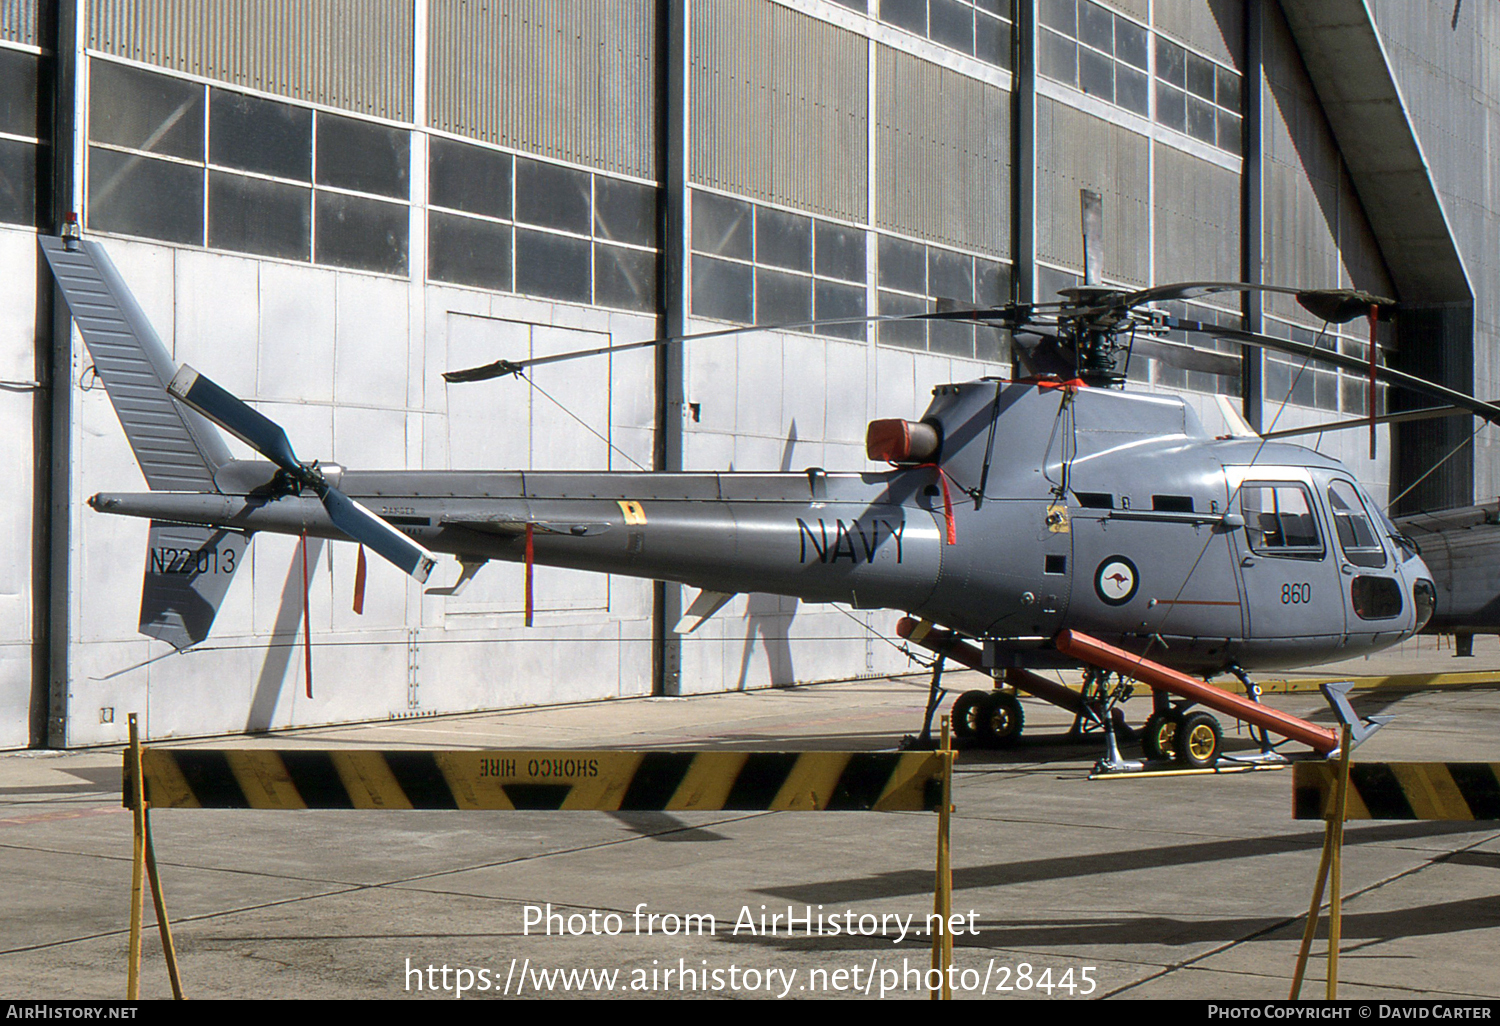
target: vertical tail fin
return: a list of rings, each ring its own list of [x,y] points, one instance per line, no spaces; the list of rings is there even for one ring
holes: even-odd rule
[[[223,439],[209,422],[171,397],[165,388],[175,372],[173,360],[102,248],[93,243],[42,236],[39,242],[151,490],[215,492],[214,473],[231,458]],[[138,630],[182,649],[204,640],[249,540],[245,535],[219,529],[151,521]]]
[[[176,370],[172,359],[101,246],[78,240],[70,250],[60,238],[41,236],[39,242],[129,441],[151,490],[213,491],[213,473],[231,457],[218,431],[200,415],[175,401],[165,389]]]

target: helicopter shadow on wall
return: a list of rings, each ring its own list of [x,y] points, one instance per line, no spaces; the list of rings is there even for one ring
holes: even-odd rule
[[[796,597],[785,597],[764,593],[752,593],[747,596],[745,616],[746,630],[735,690],[746,691],[751,663],[758,641],[765,652],[769,682],[774,686],[786,686],[796,682],[790,642],[790,627],[800,604]],[[793,454],[799,438],[795,418],[790,423],[780,463],[780,471],[785,472],[792,470]]]

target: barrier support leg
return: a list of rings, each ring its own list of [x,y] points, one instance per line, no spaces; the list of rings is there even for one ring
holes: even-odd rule
[[[1334,839],[1332,849],[1329,943],[1326,997],[1329,1001],[1337,999],[1338,960],[1341,937],[1342,882],[1341,877],[1341,858],[1349,781],[1349,765],[1351,741],[1351,727],[1346,724],[1342,727],[1339,770],[1334,823]]]
[[[937,862],[934,901],[934,916],[938,919],[939,930],[933,935],[932,968],[941,974],[941,984],[933,988],[929,977],[930,1000],[952,1000],[950,970],[954,945],[949,927],[952,907],[952,881],[950,855],[951,780],[955,754],[951,746],[951,718],[946,715],[941,718],[941,745],[939,753],[943,760],[940,807],[938,811]]]
[[[133,820],[133,856],[129,922],[129,935],[126,1000],[134,1001],[139,999],[139,979],[141,956],[141,937],[143,913],[143,883],[146,842],[141,760],[136,713],[129,713],[129,773],[131,780]]]
[[[1318,922],[1324,891],[1332,870],[1333,882],[1333,896],[1330,903],[1330,945],[1327,989],[1328,999],[1333,1000],[1336,989],[1337,954],[1341,922],[1341,852],[1344,820],[1347,806],[1348,767],[1351,742],[1351,728],[1345,724],[1342,735],[1334,805],[1325,822],[1325,838],[1314,890],[1299,951],[1288,1000],[1298,1000]]]
[[[1330,819],[1325,825],[1325,837],[1315,886],[1297,959],[1288,1000],[1298,1000],[1311,947],[1317,929],[1324,892],[1328,878],[1334,837],[1333,823]]]
[[[150,828],[149,805],[143,812],[145,840],[145,861],[163,945],[163,951],[174,999],[185,1000],[168,917],[154,851],[154,845]]]

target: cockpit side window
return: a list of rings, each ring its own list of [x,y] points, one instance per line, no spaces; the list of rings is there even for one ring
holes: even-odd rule
[[[1366,567],[1384,567],[1387,562],[1387,555],[1365,507],[1353,485],[1346,481],[1334,480],[1328,490],[1329,508],[1341,548],[1346,559],[1354,565]]]
[[[1322,559],[1324,549],[1308,490],[1302,485],[1294,483],[1247,483],[1240,488],[1239,501],[1251,550],[1264,555],[1312,559]]]

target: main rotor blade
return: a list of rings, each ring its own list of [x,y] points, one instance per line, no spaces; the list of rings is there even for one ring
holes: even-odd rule
[[[1125,311],[1147,303],[1193,298],[1225,292],[1244,291],[1270,292],[1293,295],[1303,307],[1322,319],[1335,323],[1344,323],[1366,313],[1370,306],[1390,306],[1395,300],[1352,289],[1304,289],[1256,283],[1203,281],[1166,284],[1111,297],[1082,311],[1084,315],[1115,310]]]
[[[355,541],[362,543],[419,581],[425,583],[436,561],[431,554],[387,522],[331,485],[320,497],[334,525]]]
[[[1202,349],[1186,344],[1147,337],[1137,337],[1132,344],[1134,356],[1156,359],[1170,366],[1185,370],[1204,372],[1220,375],[1237,376],[1242,372],[1242,357],[1237,354]]]
[[[1462,416],[1473,416],[1472,412],[1452,406],[1441,406],[1375,416],[1374,421],[1378,424],[1390,424]],[[1355,428],[1368,428],[1371,421],[1368,416],[1295,428],[1283,429],[1264,433],[1263,437],[1269,440],[1318,433],[1324,433]]]
[[[184,363],[167,386],[169,393],[239,439],[289,473],[299,474],[302,468],[283,429],[234,395]]]
[[[1369,374],[1370,367],[1367,361],[1303,343],[1247,331],[1172,318],[1168,322],[1170,327],[1180,330],[1209,334],[1215,337],[1311,359],[1362,374]],[[1375,367],[1375,374],[1380,380],[1440,399],[1493,423],[1500,423],[1500,405],[1479,400],[1467,394],[1388,367]]]
[[[484,365],[444,373],[443,378],[450,383],[467,383],[515,374],[531,367],[582,358],[659,347],[671,344],[759,332],[898,321],[929,320],[953,320],[1000,321],[999,327],[1014,328],[1025,324],[1034,308],[1058,304],[1008,304],[1000,307],[948,309],[919,314],[868,315],[859,317],[818,319],[769,325],[754,325],[676,336],[670,336],[617,345],[604,346],[520,360],[500,360]]]

